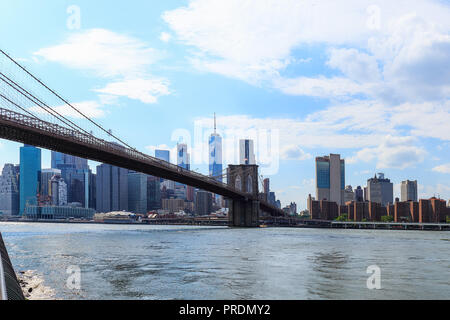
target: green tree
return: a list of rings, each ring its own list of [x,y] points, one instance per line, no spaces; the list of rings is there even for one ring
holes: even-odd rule
[[[395,219],[391,216],[382,216],[381,219],[382,222],[393,222],[394,220]]]

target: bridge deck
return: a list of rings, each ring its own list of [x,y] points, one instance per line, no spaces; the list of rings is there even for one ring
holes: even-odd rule
[[[232,199],[243,200],[257,200],[250,194],[242,192],[226,184],[204,175],[183,168],[170,163],[150,156],[133,149],[127,148],[112,142],[105,141],[94,136],[28,116],[8,109],[0,108],[0,138],[19,142],[104,163],[163,178],[195,187]],[[280,215],[282,211],[263,201],[260,206],[262,210]]]

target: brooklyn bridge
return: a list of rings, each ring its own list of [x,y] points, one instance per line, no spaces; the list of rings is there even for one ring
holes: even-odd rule
[[[226,173],[227,183],[220,182],[215,178],[198,173],[148,155],[138,151],[109,130],[107,130],[59,94],[2,50],[0,52],[0,138],[31,145],[91,160],[100,162],[170,180],[184,184],[220,195],[226,199],[229,210],[230,226],[239,227],[257,227],[261,216],[283,216],[284,212],[259,197],[259,178],[257,165],[229,165]],[[88,125],[84,127],[62,112],[57,106],[63,106],[78,118]],[[94,128],[97,134],[89,128]]]

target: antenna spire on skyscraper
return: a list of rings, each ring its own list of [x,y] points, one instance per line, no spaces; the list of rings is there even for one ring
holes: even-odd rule
[[[216,134],[216,113],[214,113],[214,134]]]

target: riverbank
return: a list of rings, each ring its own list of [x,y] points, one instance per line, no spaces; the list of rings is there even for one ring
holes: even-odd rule
[[[24,295],[27,300],[55,300],[55,291],[51,288],[44,285],[44,279],[31,270],[21,271],[16,274],[19,283],[22,289]]]
[[[261,220],[260,227],[277,228],[337,229],[369,229],[392,230],[419,231],[450,231],[450,223],[407,223],[385,222],[346,222],[336,221],[314,220],[300,220],[292,218],[274,218],[270,219],[265,219]],[[199,217],[195,218],[152,219],[145,219],[140,222],[134,221],[105,221],[83,220],[26,220],[18,219],[0,220],[0,222],[19,223],[30,223],[73,224],[106,225],[136,225],[185,226],[217,226],[225,227],[229,226],[228,219],[206,219]]]

